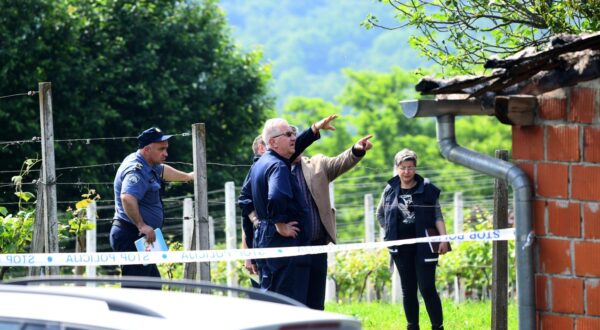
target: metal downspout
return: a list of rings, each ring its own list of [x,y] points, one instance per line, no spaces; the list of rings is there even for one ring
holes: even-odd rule
[[[531,204],[532,189],[526,174],[518,167],[511,163],[463,148],[457,144],[455,137],[455,120],[453,114],[445,114],[437,117],[437,137],[440,150],[443,156],[450,161],[503,180],[511,184],[513,191],[515,210],[516,236],[517,285],[518,301],[518,321],[520,330],[534,330],[536,326],[536,317],[534,273],[532,217]]]

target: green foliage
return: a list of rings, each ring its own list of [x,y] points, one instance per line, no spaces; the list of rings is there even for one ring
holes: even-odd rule
[[[163,278],[172,279],[183,279],[184,264],[178,263],[163,263],[157,265],[160,273]],[[169,251],[183,251],[183,244],[180,242],[172,240],[172,236],[167,239],[167,244],[169,248]]]
[[[11,177],[16,189],[14,194],[18,199],[18,211],[12,215],[6,207],[0,207],[0,254],[25,253],[29,251],[29,246],[32,239],[33,230],[32,230],[35,217],[35,212],[34,208],[31,204],[31,199],[36,197],[32,193],[23,191],[22,182],[22,178],[28,174],[32,167],[40,160],[28,159],[22,165],[20,175]],[[0,269],[0,280],[2,280],[7,273],[11,277],[10,267],[2,266]],[[22,274],[22,269],[15,271]]]
[[[556,0],[545,1],[529,0],[478,0],[456,1],[421,0],[414,1],[388,0],[386,2],[394,11],[394,16],[401,27],[411,27],[420,31],[409,40],[411,47],[418,49],[421,55],[439,64],[446,75],[452,75],[456,73],[474,73],[493,54],[503,57],[511,55],[528,47],[539,48],[546,44],[551,36],[562,33],[577,34],[583,32],[599,31],[600,25],[600,2],[596,0],[590,1]],[[368,14],[362,25],[368,28],[379,27],[394,28],[381,23],[376,15]]]
[[[377,250],[357,250],[335,253],[335,266],[328,268],[328,276],[335,282],[337,298],[337,301],[342,302],[359,301],[363,300],[368,279],[373,284],[378,298],[381,298],[386,287],[390,289],[390,273],[387,265],[389,262],[389,255],[386,248]]]
[[[0,228],[0,254],[19,253],[23,253],[28,252],[28,248],[32,237],[32,229],[35,213],[31,210],[21,210],[14,214],[7,214],[0,216],[0,221],[2,225]]]
[[[227,261],[219,261],[217,262],[211,263],[211,282],[226,285],[228,273],[227,268]],[[244,266],[244,262],[240,260],[241,261],[234,261],[233,264],[232,273],[235,274],[238,280],[238,285],[244,287],[252,287],[251,282],[251,277],[247,270],[245,270]]]
[[[291,124],[298,126],[300,130],[308,129],[311,124],[322,118],[334,114],[340,115],[342,111],[341,107],[335,105],[329,102],[320,99],[302,98],[298,97],[293,99],[285,106],[284,115]],[[332,132],[328,131],[321,131],[322,138],[311,146],[303,155],[312,156],[323,153],[329,156],[333,156],[338,154],[352,146],[352,137],[349,131],[348,122],[345,116],[341,116],[332,122],[332,126],[336,127],[336,131]],[[326,153],[334,150],[334,154]]]
[[[155,124],[170,134],[189,131],[192,123],[205,122],[207,158],[216,163],[246,163],[248,156],[247,148],[261,123],[271,114],[272,99],[267,93],[267,82],[270,77],[270,67],[259,63],[262,55],[259,51],[242,53],[234,46],[222,13],[213,0],[197,1],[171,0],[157,1],[111,0],[0,1],[0,23],[0,90],[3,95],[37,89],[38,81],[52,81],[54,135],[60,139],[134,136],[144,129]],[[134,139],[120,140],[94,141],[92,148],[84,142],[56,143],[57,166],[88,165],[119,162],[137,147]],[[0,119],[7,124],[0,134],[0,141],[29,139],[40,134],[38,98],[19,97],[0,100]],[[61,171],[58,180],[66,182],[111,182],[114,176],[114,168],[99,167],[82,170]],[[22,159],[38,151],[39,144],[28,143],[4,148],[4,167],[9,170],[17,168]],[[170,161],[190,162],[192,157],[192,139],[179,137],[171,140]],[[228,180],[242,181],[244,173],[227,168],[213,167],[208,183],[212,190]],[[61,186],[57,192],[59,200],[64,200],[89,188],[83,187]],[[112,194],[111,187],[103,185],[96,187],[102,195]],[[223,141],[227,141],[227,148],[221,148]]]
[[[87,217],[87,210],[90,203],[97,201],[101,199],[100,195],[96,193],[95,189],[90,189],[87,193],[80,195],[83,199],[77,202],[74,210],[69,206],[66,213],[67,217],[68,218],[59,220],[59,239],[67,243],[72,236],[75,240],[75,252],[86,252],[86,244],[85,240],[87,231],[96,228],[95,224],[91,223]],[[75,269],[76,274],[81,275],[84,271],[84,267],[78,266]]]
[[[78,240],[84,236],[86,231],[96,228],[94,224],[90,223],[87,217],[87,209],[91,202],[97,201],[101,199],[100,195],[97,194],[95,190],[91,189],[88,193],[80,195],[84,198],[75,204],[75,210],[68,206],[67,213],[71,219],[67,219],[67,224],[61,228],[63,232],[67,232],[76,236]]]
[[[466,294],[468,297],[487,298],[491,297],[492,273],[492,242],[484,242],[471,241],[453,245],[453,250],[449,253],[443,256],[440,260],[437,276],[438,287],[444,287],[448,288],[452,287],[454,280],[457,276],[463,281]],[[473,223],[469,225],[470,229],[467,231],[474,231],[491,230],[492,226],[489,218],[480,223]],[[515,265],[515,241],[508,241],[508,264],[510,268]],[[516,275],[514,271],[508,271],[509,279],[508,277],[509,288],[513,293],[516,288]]]
[[[363,329],[368,330],[379,330],[406,329],[406,320],[404,316],[404,312],[400,304],[392,304],[377,302],[372,303],[358,302],[344,303],[327,303],[325,307],[326,311],[344,314],[356,317],[362,322]],[[444,322],[445,328],[450,329],[478,330],[491,328],[491,303],[489,300],[481,301],[468,301],[456,304],[452,300],[446,299],[442,299],[442,304],[444,315]],[[515,330],[518,328],[518,308],[517,303],[513,300],[509,300],[508,309],[508,329]],[[430,329],[430,324],[426,309],[422,301],[419,316],[421,329]]]

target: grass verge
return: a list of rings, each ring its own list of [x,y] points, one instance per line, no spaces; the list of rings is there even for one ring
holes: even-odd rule
[[[361,320],[363,329],[368,330],[406,329],[406,322],[401,304],[375,303],[356,302],[358,303],[326,303],[326,311],[334,312],[353,316]],[[471,329],[478,330],[491,328],[491,301],[467,301],[462,303],[456,304],[450,299],[442,299],[445,329],[457,329],[466,330]],[[517,329],[517,307],[515,301],[510,301],[508,308],[508,329]],[[423,303],[421,300],[420,309],[420,325],[421,329],[430,329],[431,325]]]

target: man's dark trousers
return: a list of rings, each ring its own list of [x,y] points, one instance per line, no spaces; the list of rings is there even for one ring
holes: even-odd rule
[[[109,237],[110,244],[114,252],[137,252],[134,241],[140,238],[139,232],[135,226],[124,221],[115,220],[111,229]],[[159,278],[161,277],[156,264],[149,264],[145,266],[140,264],[136,264],[134,265],[121,265],[122,276],[136,276],[155,277]],[[142,287],[138,286],[125,284],[121,287]]]
[[[324,303],[326,287],[327,265],[327,253],[323,253],[319,254],[310,255],[309,277],[308,288],[307,307],[318,310],[324,310]],[[316,245],[323,245],[321,244],[313,244]]]
[[[261,259],[260,272],[260,280],[261,288],[267,290],[282,294],[298,301],[303,304],[307,305],[309,271],[310,267],[310,256],[304,254],[303,256],[272,258]],[[298,239],[287,238],[281,236],[276,232],[275,225],[266,221],[261,221],[258,232],[258,247],[264,248],[277,247],[289,247],[302,245]]]

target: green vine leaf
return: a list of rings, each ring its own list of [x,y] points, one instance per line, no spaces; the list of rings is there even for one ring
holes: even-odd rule
[[[32,193],[28,192],[24,192],[20,191],[21,192],[15,192],[15,195],[21,200],[27,202],[32,198],[35,197]]]

